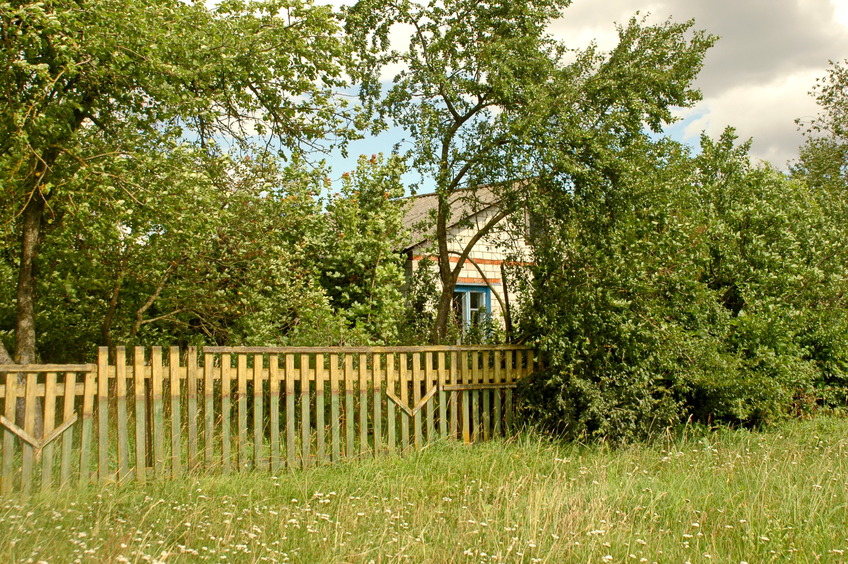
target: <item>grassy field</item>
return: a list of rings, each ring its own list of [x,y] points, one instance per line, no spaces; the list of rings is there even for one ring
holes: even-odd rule
[[[198,476],[179,482],[103,487],[0,501],[0,558],[7,562],[491,562],[848,562],[848,419],[824,418],[791,423],[763,433],[741,431],[691,432],[650,445],[615,451],[599,447],[566,446],[527,436],[470,447],[445,442],[406,457],[353,462],[280,476],[246,475],[223,478]]]

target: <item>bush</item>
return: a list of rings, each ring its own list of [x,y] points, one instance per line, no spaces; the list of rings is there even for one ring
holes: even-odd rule
[[[846,341],[833,327],[833,317],[844,318],[846,267],[843,227],[818,204],[807,186],[768,168],[749,165],[746,145],[736,146],[731,131],[717,141],[703,140],[701,154],[693,158],[677,144],[662,141],[623,156],[611,182],[547,191],[539,201],[546,218],[545,236],[533,241],[536,255],[531,306],[522,308],[535,314],[522,322],[548,361],[548,369],[531,380],[524,391],[526,412],[537,421],[570,437],[589,436],[617,443],[645,437],[690,417],[708,423],[756,425],[837,402],[844,398]]]

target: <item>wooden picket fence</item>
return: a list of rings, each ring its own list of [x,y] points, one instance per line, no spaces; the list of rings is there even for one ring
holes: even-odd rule
[[[97,364],[61,365],[0,365],[0,422],[4,431],[0,467],[0,493],[102,481],[143,481],[153,478],[179,478],[187,472],[239,472],[254,470],[274,473],[354,457],[367,457],[418,449],[438,438],[453,438],[469,443],[508,433],[513,425],[513,387],[536,368],[532,348],[519,346],[261,348],[243,347],[168,348],[99,349]],[[22,404],[24,417],[16,423],[16,406]]]

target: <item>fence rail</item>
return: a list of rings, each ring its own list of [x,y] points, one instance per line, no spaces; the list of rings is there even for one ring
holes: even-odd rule
[[[61,365],[0,365],[0,425],[4,429],[0,465],[0,493],[95,481],[144,481],[152,477],[179,477],[188,471],[238,472],[252,470],[275,472],[356,457],[365,457],[416,449],[437,438],[451,437],[468,443],[507,433],[513,423],[513,387],[536,368],[532,348],[519,346],[466,346],[458,347],[344,347],[340,348],[246,347],[164,348],[99,349],[97,364]]]

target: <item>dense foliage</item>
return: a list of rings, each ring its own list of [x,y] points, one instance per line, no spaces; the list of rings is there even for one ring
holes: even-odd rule
[[[225,0],[214,5],[176,0],[0,2],[0,345],[0,362],[57,362],[91,359],[95,345],[162,344],[307,345],[457,342],[450,319],[454,286],[473,245],[506,217],[530,237],[535,253],[531,279],[508,267],[510,285],[526,289],[519,338],[535,343],[548,366],[524,389],[526,413],[570,437],[601,437],[617,442],[643,437],[686,419],[752,425],[848,403],[848,122],[848,68],[836,62],[813,90],[823,114],[806,125],[808,139],[789,175],[752,161],[730,129],[718,139],[703,138],[698,151],[659,137],[674,108],[692,105],[700,96],[691,86],[714,38],[688,22],[631,20],[618,28],[619,42],[610,52],[558,43],[545,30],[570,5],[569,0],[515,2],[364,0],[341,12],[304,0]],[[438,207],[432,217],[436,264],[404,279],[403,175],[408,165],[435,185]],[[402,127],[410,139],[407,155],[363,157],[334,194],[324,163],[314,155],[362,135],[367,127]],[[447,247],[452,198],[485,184],[498,209],[457,254]],[[394,52],[387,41],[398,25],[414,31],[406,49]],[[384,94],[380,91],[390,64],[401,70]],[[463,339],[489,340],[498,332],[485,328]],[[360,107],[349,107],[351,85],[358,88]]]
[[[702,421],[758,424],[792,413],[805,413],[819,405],[845,405],[848,398],[848,334],[845,315],[848,284],[848,252],[845,247],[846,228],[817,191],[766,166],[750,165],[746,145],[736,146],[731,130],[717,140],[702,139],[701,153],[693,157],[687,148],[665,140],[628,147],[607,183],[575,183],[567,191],[552,185],[537,211],[545,217],[545,234],[536,239],[537,261],[533,284],[534,315],[525,318],[525,327],[535,336],[550,367],[528,388],[529,411],[546,424],[574,437],[587,435],[620,441],[647,436],[691,417]]]

